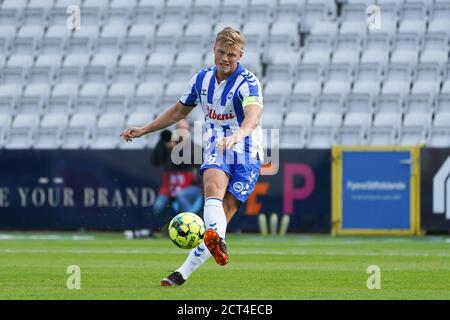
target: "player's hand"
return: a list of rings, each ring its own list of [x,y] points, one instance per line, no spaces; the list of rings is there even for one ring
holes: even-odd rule
[[[129,127],[122,131],[123,132],[119,135],[126,141],[131,141],[135,138],[137,138],[141,137],[145,133],[143,129],[138,127]]]
[[[237,143],[242,139],[235,134],[232,135],[221,139],[220,139],[217,144],[217,148],[221,151],[230,149]]]

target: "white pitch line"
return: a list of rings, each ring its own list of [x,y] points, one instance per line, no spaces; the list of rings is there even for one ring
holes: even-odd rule
[[[428,253],[395,253],[391,252],[387,253],[378,253],[368,252],[364,253],[348,252],[337,253],[335,252],[313,252],[315,253],[304,251],[275,251],[259,250],[255,251],[245,250],[234,250],[229,252],[232,255],[256,255],[267,254],[265,255],[302,256],[308,255],[315,256],[387,256],[391,257],[395,256],[410,257],[450,257],[450,253],[442,252],[432,254]],[[94,249],[90,250],[83,249],[67,250],[29,249],[0,249],[0,253],[10,254],[17,253],[44,254],[121,254],[119,255],[128,254],[175,254],[186,255],[188,251],[177,250],[169,251],[165,248],[159,249],[150,249],[138,250],[134,249],[102,250],[98,250]]]

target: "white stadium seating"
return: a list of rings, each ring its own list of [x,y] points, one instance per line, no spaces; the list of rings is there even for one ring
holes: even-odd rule
[[[333,143],[370,145],[387,144],[411,145],[419,143],[436,147],[450,146],[450,0],[376,0],[382,11],[382,24],[379,30],[369,30],[366,25],[366,7],[376,2],[365,0],[121,0],[2,0],[0,7],[0,148],[100,148],[151,148],[157,140],[152,136],[127,144],[118,138],[119,129],[125,125],[144,124],[175,102],[184,92],[190,79],[197,70],[214,64],[212,46],[216,33],[228,25],[240,29],[246,37],[247,45],[241,63],[258,76],[263,88],[264,104],[263,127],[280,129],[281,146],[285,148],[329,148]],[[68,5],[80,5],[82,12],[81,29],[69,30],[66,25]],[[203,118],[201,109],[197,107],[188,117],[192,120]]]

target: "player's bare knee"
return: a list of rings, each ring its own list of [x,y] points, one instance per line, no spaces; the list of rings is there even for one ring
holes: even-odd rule
[[[210,197],[216,197],[223,198],[223,196],[225,192],[224,188],[217,182],[213,180],[209,180],[205,185],[205,198]]]

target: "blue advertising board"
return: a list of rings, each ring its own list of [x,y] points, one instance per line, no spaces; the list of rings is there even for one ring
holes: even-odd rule
[[[337,165],[335,166],[337,178],[336,185],[333,192],[333,196],[338,198],[334,210],[336,210],[336,233],[370,234],[397,233],[415,233],[417,225],[417,207],[414,196],[417,192],[418,184],[416,183],[418,178],[414,173],[416,154],[414,150],[401,148],[386,150],[379,148],[372,149],[364,148],[343,148],[336,152]]]
[[[151,213],[162,179],[162,168],[151,165],[152,150],[0,150],[0,230],[118,230],[162,227],[170,217],[160,220]],[[267,214],[290,215],[289,232],[329,232],[331,228],[331,163],[330,150],[281,150],[278,174],[267,176],[260,176],[257,187],[264,192],[254,193],[251,207],[258,210],[252,213],[249,205],[242,206],[229,225],[228,231],[259,232],[257,214],[263,212]]]

